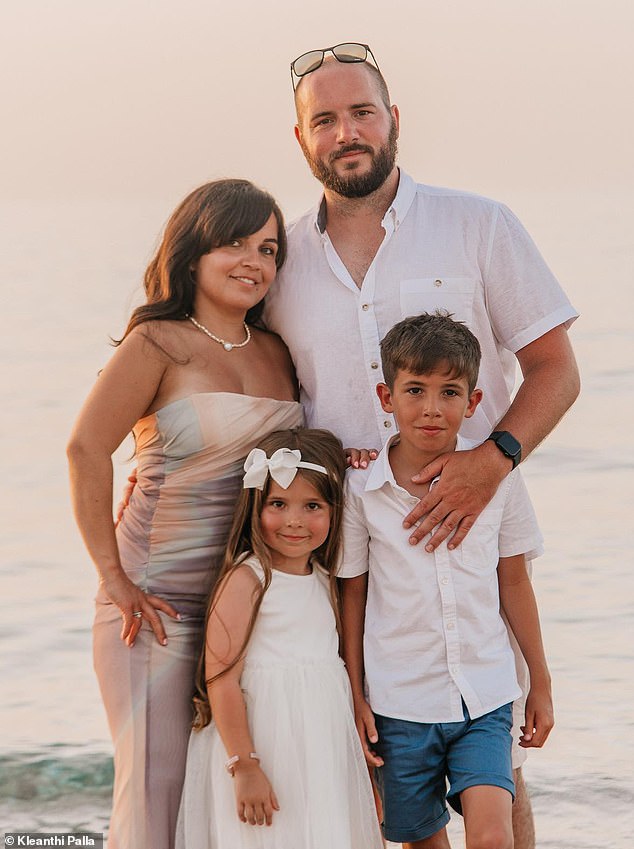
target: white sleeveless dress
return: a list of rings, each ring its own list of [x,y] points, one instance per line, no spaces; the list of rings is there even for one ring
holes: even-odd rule
[[[274,570],[271,583],[264,597],[247,652],[241,682],[255,748],[278,799],[281,809],[274,813],[272,826],[252,826],[237,819],[233,782],[223,765],[228,757],[213,721],[204,730],[191,733],[187,757],[186,774],[177,829],[177,849],[383,849],[368,772],[353,719],[349,684],[344,665],[338,654],[338,641],[326,574],[316,565],[310,575],[296,576]],[[253,556],[245,561],[262,580],[263,571]]]

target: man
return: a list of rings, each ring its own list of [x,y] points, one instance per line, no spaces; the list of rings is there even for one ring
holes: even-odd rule
[[[483,356],[479,382],[487,398],[462,432],[484,442],[473,450],[446,454],[424,469],[414,480],[422,483],[440,474],[440,480],[405,520],[405,528],[423,519],[410,535],[413,545],[436,529],[425,545],[430,552],[447,538],[450,549],[459,545],[506,475],[546,437],[574,401],[579,391],[578,373],[566,330],[577,315],[522,226],[506,207],[478,196],[417,185],[395,165],[399,122],[398,107],[391,105],[387,87],[367,45],[347,44],[305,54],[293,63],[297,120],[294,132],[312,171],[325,190],[320,205],[289,227],[289,258],[269,299],[266,323],[285,340],[296,365],[308,425],[330,428],[349,446],[380,447],[394,433],[394,420],[382,410],[374,388],[381,379],[379,341],[392,326],[406,316],[443,307],[468,325],[481,342]],[[534,848],[532,813],[521,775],[521,750],[517,749],[516,796],[513,819],[516,849]],[[516,361],[524,378],[512,404],[510,400]],[[429,849],[443,849],[449,845],[444,831],[430,839]]]

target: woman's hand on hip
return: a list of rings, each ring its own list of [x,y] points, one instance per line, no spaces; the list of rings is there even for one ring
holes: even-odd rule
[[[179,619],[180,615],[168,602],[155,595],[146,593],[136,585],[125,575],[120,575],[101,582],[107,596],[121,611],[123,622],[121,638],[128,646],[132,647],[141,628],[144,619],[149,622],[156,636],[157,641],[162,645],[167,645],[167,639],[163,625],[157,611],[160,611],[175,619]]]

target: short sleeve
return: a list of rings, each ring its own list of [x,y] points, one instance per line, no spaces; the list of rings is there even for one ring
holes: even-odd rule
[[[518,219],[506,206],[498,204],[493,218],[484,273],[485,296],[487,300],[487,309],[495,335],[504,347],[514,353],[559,325],[570,326],[578,315],[559,283],[547,265],[529,234]]]
[[[336,575],[341,578],[349,578],[356,577],[369,571],[369,534],[363,508],[362,496],[351,483],[351,476],[349,472],[346,481],[343,526],[342,554],[340,567]],[[357,481],[366,476],[356,471],[351,474],[358,476]]]
[[[539,556],[543,553],[543,540],[532,504],[526,486],[519,469],[510,472],[499,535],[499,557],[509,557],[524,553],[527,560],[532,560]]]

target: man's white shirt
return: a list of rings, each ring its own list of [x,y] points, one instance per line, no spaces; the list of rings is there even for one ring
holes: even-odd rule
[[[284,339],[294,361],[308,426],[329,428],[349,447],[381,447],[397,430],[392,416],[382,412],[374,386],[382,380],[379,342],[391,327],[406,316],[442,308],[466,323],[480,341],[483,356],[478,385],[485,395],[473,418],[466,420],[462,434],[477,441],[486,438],[508,408],[514,384],[517,351],[560,324],[570,325],[577,314],[520,222],[503,204],[475,195],[417,184],[401,170],[397,195],[382,220],[386,235],[359,289],[332,246],[323,222],[323,203],[288,227],[289,256],[267,298],[265,324]]]
[[[462,699],[473,719],[517,698],[521,692],[517,682],[514,656],[499,609],[497,569],[498,559],[524,553],[529,560],[542,553],[542,537],[519,469],[510,472],[463,542],[454,552],[444,542],[431,554],[422,545],[412,546],[402,528],[402,520],[419,500],[396,483],[389,462],[389,443],[367,470],[347,473],[343,557],[339,577],[350,578],[369,571],[364,640],[364,660],[369,702],[375,714],[430,724],[463,720]],[[470,449],[474,444],[458,437],[458,450]]]

